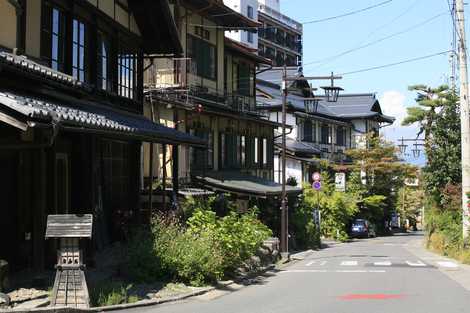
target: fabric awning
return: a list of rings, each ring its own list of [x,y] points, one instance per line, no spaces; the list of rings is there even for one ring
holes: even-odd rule
[[[244,195],[266,198],[271,196],[281,196],[282,190],[282,185],[273,181],[238,172],[228,171],[219,171],[215,172],[209,172],[204,175],[197,175],[193,178],[206,187],[216,190]],[[286,186],[286,192],[289,194],[297,194],[301,192],[301,188],[290,186]]]
[[[171,144],[186,144],[205,148],[207,142],[196,137],[153,122],[141,115],[135,114],[112,108],[112,107],[70,97],[62,100],[55,99],[51,100],[0,90],[0,121],[25,131],[29,127],[34,127],[38,123],[48,124],[57,128],[70,131],[84,132],[115,136],[122,139]]]

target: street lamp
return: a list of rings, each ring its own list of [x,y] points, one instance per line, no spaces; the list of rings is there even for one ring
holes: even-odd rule
[[[420,156],[420,152],[422,151],[418,148],[419,146],[419,144],[417,143],[414,144],[414,149],[412,149],[412,151],[414,158],[419,158]]]
[[[407,146],[404,142],[405,140],[402,136],[401,142],[402,143],[398,145],[401,154],[405,154],[407,147]]]
[[[286,122],[287,100],[289,86],[289,82],[294,82],[298,80],[331,80],[331,86],[327,87],[322,87],[326,93],[327,102],[336,102],[338,98],[339,92],[344,89],[334,86],[334,80],[343,78],[340,76],[334,76],[333,73],[329,76],[307,77],[301,77],[297,76],[291,77],[287,77],[287,67],[283,66],[282,87],[282,94],[283,98],[282,105],[282,184],[281,207],[281,254],[284,257],[288,255],[288,225],[287,220],[288,214],[286,186]],[[309,113],[317,113],[318,108],[319,99],[313,97],[305,99],[304,103],[306,111]]]
[[[344,90],[343,88],[339,87],[334,85],[334,80],[339,78],[334,76],[333,72],[332,72],[330,77],[329,78],[331,81],[331,85],[329,86],[325,86],[321,87],[325,92],[325,96],[327,100],[327,102],[337,102],[339,95],[340,92]]]

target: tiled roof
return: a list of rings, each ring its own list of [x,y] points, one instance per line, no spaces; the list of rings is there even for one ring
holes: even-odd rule
[[[143,116],[118,110],[102,105],[78,100],[73,98],[65,100],[48,100],[41,98],[21,95],[8,91],[0,91],[0,111],[9,112],[13,111],[22,116],[23,119],[29,122],[39,122],[55,124],[61,126],[79,129],[95,130],[97,132],[107,132],[119,135],[131,137],[137,140],[141,140],[145,141],[184,144],[188,144],[204,146],[205,142],[198,138],[182,132],[154,123]]]
[[[13,67],[23,71],[49,79],[56,81],[67,86],[74,87],[84,88],[86,89],[90,88],[87,84],[79,81],[73,77],[40,64],[24,56],[17,55],[3,51],[0,51],[0,65],[4,65]]]
[[[209,172],[204,175],[196,175],[195,179],[207,187],[223,191],[261,197],[278,196],[282,194],[282,188],[281,184],[258,177],[233,171],[219,171],[215,172]],[[286,186],[286,192],[289,194],[301,193],[301,188],[290,186]]]
[[[318,107],[318,115],[341,120],[350,120],[358,118],[376,118],[383,122],[393,123],[395,118],[383,114],[378,100],[374,94],[370,93],[364,94],[340,94],[337,102],[329,102],[321,95]],[[268,94],[272,99],[268,99],[260,96],[257,97],[257,101],[260,105],[270,107],[275,107],[282,104],[282,98],[281,91],[278,86],[273,85],[272,81],[267,80],[268,83],[261,81],[257,83],[257,88],[261,93]],[[300,111],[305,111],[304,106],[304,97],[289,92],[287,100],[291,106]],[[267,78],[277,77],[275,76],[264,76]]]
[[[310,156],[322,154],[321,153],[321,151],[312,144],[307,142],[299,141],[289,137],[286,137],[286,149],[291,152],[300,154],[305,155],[312,155]],[[282,147],[282,138],[278,136],[275,140],[275,145],[278,147]]]

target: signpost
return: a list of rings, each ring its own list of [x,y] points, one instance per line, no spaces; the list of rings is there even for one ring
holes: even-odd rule
[[[316,190],[316,191],[320,191],[321,189],[321,182],[317,181],[312,184],[312,188]]]
[[[335,176],[335,187],[336,191],[345,192],[346,190],[346,177],[345,173],[336,173]]]

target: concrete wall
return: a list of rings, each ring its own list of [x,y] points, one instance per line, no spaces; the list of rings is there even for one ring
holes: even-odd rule
[[[231,8],[235,11],[244,15],[244,16],[248,16],[248,6],[251,6],[253,9],[253,20],[258,21],[258,0],[224,0],[224,4]],[[225,36],[234,40],[242,43],[254,49],[258,49],[258,36],[256,32],[252,34],[253,39],[252,42],[247,41],[249,36],[247,31],[236,31],[226,31]]]

